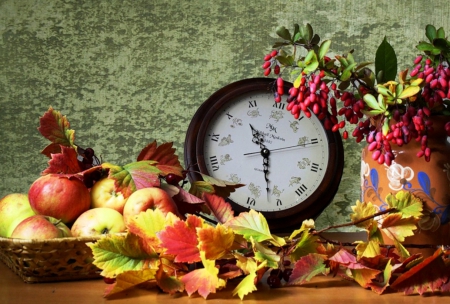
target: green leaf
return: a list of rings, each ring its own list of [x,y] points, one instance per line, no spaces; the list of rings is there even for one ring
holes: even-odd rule
[[[390,44],[387,41],[386,36],[383,41],[378,48],[376,52],[375,65],[375,73],[378,75],[380,71],[383,71],[383,75],[381,81],[382,83],[387,82],[391,80],[395,80],[397,73],[397,58],[394,50]]]
[[[280,26],[276,28],[276,32],[278,36],[285,40],[291,41],[291,35],[288,29],[287,30],[284,26]]]
[[[142,270],[145,265],[149,263],[155,263],[160,260],[157,254],[150,255],[142,247],[139,238],[133,234],[128,234],[124,235],[113,235],[102,238],[95,243],[86,244],[91,248],[94,259],[93,264],[102,270],[101,275],[108,277],[114,277],[119,274],[131,270]]]
[[[272,239],[272,235],[271,235],[267,221],[262,214],[254,210],[250,210],[249,212],[243,212],[238,216],[231,219],[226,222],[224,225],[234,230],[233,231],[237,234],[243,235],[246,240],[251,241],[252,237],[256,242],[260,242]]]
[[[408,191],[399,191],[394,195],[389,193],[386,197],[386,202],[390,208],[394,208],[398,210],[401,214],[402,218],[413,217],[421,217],[423,209],[423,204],[421,200],[412,194]]]
[[[318,236],[313,235],[309,233],[307,232],[309,231],[304,231],[291,254],[290,257],[292,261],[296,261],[300,259],[302,257],[312,253],[317,253],[317,251],[318,243],[317,245]]]
[[[427,25],[426,26],[426,36],[429,40],[431,43],[436,38],[437,34],[436,28],[433,25],[429,24]]]
[[[255,253],[255,259],[260,262],[264,262],[265,261],[267,262],[267,266],[273,268],[278,268],[278,264],[280,260],[280,256],[274,251],[267,246],[266,246],[259,242],[252,241],[253,249]]]
[[[369,94],[365,94],[363,98],[364,101],[367,105],[369,107],[376,110],[380,108],[379,107],[377,100],[373,95]]]
[[[445,32],[443,28],[444,27],[440,27],[437,31],[437,33],[436,38],[440,38],[445,39]]]
[[[419,92],[421,88],[418,86],[409,86],[403,90],[397,97],[397,98],[402,99],[404,99],[415,95]]]
[[[320,46],[318,54],[319,56],[318,60],[322,60],[327,53],[329,49],[331,44],[331,40],[324,40]]]

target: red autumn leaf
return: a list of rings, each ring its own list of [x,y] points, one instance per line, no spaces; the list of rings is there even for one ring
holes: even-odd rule
[[[115,180],[115,184],[117,191],[121,192],[126,199],[128,197],[135,191],[142,188],[155,187],[159,187],[160,185],[159,174],[162,172],[155,166],[155,162],[151,161],[139,161],[128,164],[124,166],[114,166],[109,169],[109,176]]]
[[[161,241],[161,246],[166,248],[166,253],[169,254],[175,255],[174,263],[182,262],[192,263],[201,261],[198,243],[196,228],[202,227],[203,223],[202,219],[193,215],[189,215],[185,221],[176,221],[173,226],[169,226],[158,234],[158,237]]]
[[[205,211],[206,207],[205,209],[204,201],[196,196],[183,189],[182,187],[176,186],[178,190],[179,190],[177,194],[173,196],[172,197],[176,204],[179,212],[181,214],[195,214],[202,211]]]
[[[152,160],[157,161],[159,165],[165,165],[175,167],[181,167],[180,160],[179,162],[178,156],[175,155],[175,148],[172,147],[173,143],[170,142],[164,143],[159,146],[155,140],[146,146],[137,157],[137,161],[146,160]]]
[[[393,288],[399,291],[403,291],[406,294],[411,294],[417,291],[421,295],[429,289],[433,291],[439,290],[450,278],[450,274],[449,267],[447,267],[442,257],[442,250],[438,249],[434,254],[412,268],[398,277],[391,286]]]
[[[325,272],[326,268],[325,259],[322,255],[312,253],[302,257],[294,264],[293,270],[288,282],[288,285],[299,285],[311,280],[315,276]]]
[[[44,115],[40,119],[40,125],[37,130],[47,139],[51,141],[52,143],[69,147],[75,147],[74,142],[74,135],[75,131],[70,129],[70,124],[65,116],[64,116],[59,112],[50,107]],[[47,148],[43,150],[46,151]]]
[[[49,167],[43,171],[43,174],[55,173],[56,174],[73,174],[78,173],[82,171],[77,158],[77,153],[74,148],[69,147],[61,146],[61,153],[57,154],[51,154],[51,160],[48,161]]]
[[[202,196],[206,204],[211,211],[215,217],[220,223],[224,223],[228,221],[230,219],[234,217],[234,212],[229,204],[221,197],[213,194],[208,193],[204,192]]]

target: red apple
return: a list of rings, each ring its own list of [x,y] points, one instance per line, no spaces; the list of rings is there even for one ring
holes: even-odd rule
[[[105,207],[110,208],[122,213],[127,200],[122,193],[116,191],[115,183],[114,179],[106,177],[96,182],[92,188],[90,192],[91,196],[91,208]]]
[[[75,237],[87,237],[100,235],[105,234],[124,232],[126,228],[123,218],[122,214],[115,210],[110,208],[104,207],[89,209],[80,215],[76,220],[73,225],[71,229],[72,235]]]
[[[151,187],[147,188],[144,188],[137,190],[131,194],[128,198],[123,211],[123,216],[126,225],[132,217],[136,217],[139,213],[148,209],[159,209],[165,214],[171,212],[178,216],[179,214],[176,204],[172,198],[167,192],[160,188],[156,187]]]
[[[40,215],[33,215],[20,222],[14,230],[11,236],[12,238],[31,239],[49,239],[67,237],[72,237],[71,232],[69,228],[60,220],[56,219],[52,217]]]
[[[27,194],[19,193],[12,193],[7,195],[0,200],[0,237],[10,237],[13,231],[20,222],[25,219],[35,214],[30,205]]]
[[[90,208],[90,194],[88,189],[83,182],[76,178],[68,178],[68,177],[56,174],[50,174],[39,177],[31,186],[28,193],[31,208],[38,214],[49,216],[59,219],[66,224],[73,223],[78,216]]]

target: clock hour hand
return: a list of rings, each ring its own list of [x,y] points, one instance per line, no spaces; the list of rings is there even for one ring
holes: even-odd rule
[[[267,198],[269,201],[269,180],[268,176],[269,170],[268,171],[269,165],[269,159],[270,151],[264,144],[264,135],[262,134],[258,131],[250,124],[250,125],[252,132],[252,142],[259,145],[261,150],[259,152],[263,158],[263,167],[264,177],[266,182],[266,186]]]

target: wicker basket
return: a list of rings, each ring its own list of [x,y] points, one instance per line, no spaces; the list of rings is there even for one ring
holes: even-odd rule
[[[91,250],[86,244],[87,243],[96,241],[103,236],[98,237],[68,238],[62,238],[46,240],[31,240],[0,237],[0,258],[4,263],[27,283],[66,281],[100,278],[100,270],[92,264],[93,258]]]

